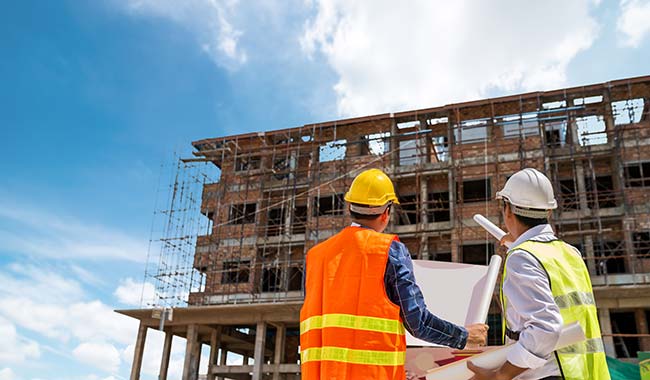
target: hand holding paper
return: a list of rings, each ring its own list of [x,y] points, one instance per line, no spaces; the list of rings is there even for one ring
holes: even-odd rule
[[[507,235],[506,232],[501,229],[484,216],[480,214],[475,214],[473,217],[474,221],[477,223],[493,236],[499,241],[501,242],[503,238]],[[504,245],[510,249],[511,242],[505,240]]]

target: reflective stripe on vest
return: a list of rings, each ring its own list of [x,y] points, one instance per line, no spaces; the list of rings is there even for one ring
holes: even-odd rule
[[[556,351],[556,357],[564,378],[574,380],[586,379],[599,380],[609,380],[610,376],[607,368],[606,359],[597,316],[597,311],[589,274],[583,259],[567,244],[558,240],[548,242],[541,242],[527,241],[509,250],[523,250],[532,255],[541,265],[547,274],[552,294],[565,324],[579,321],[587,340]],[[502,291],[502,301],[505,315],[507,300]],[[506,268],[508,258],[504,266],[503,279],[507,276]]]
[[[305,320],[300,323],[300,334],[306,333],[313,329],[319,329],[331,327],[348,328],[361,330],[381,332],[394,334],[405,335],[405,329],[401,321],[389,319],[363,316],[358,316],[347,314],[329,314],[321,316],[314,316]]]
[[[359,350],[337,347],[319,347],[306,349],[300,353],[302,363],[307,363],[311,361],[334,361],[355,364],[392,366],[404,365],[406,352],[375,351],[371,350]]]

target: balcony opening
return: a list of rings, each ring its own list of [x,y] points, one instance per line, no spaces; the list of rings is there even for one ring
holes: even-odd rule
[[[462,263],[478,265],[485,265],[489,262],[489,258],[494,254],[494,244],[476,244],[472,245],[461,245],[461,261]]]
[[[427,214],[429,223],[436,222],[443,222],[450,221],[450,211],[449,192],[437,192],[433,193],[429,193],[428,196]]]
[[[306,230],[307,214],[307,205],[295,205],[293,212],[293,217],[291,225],[291,234],[304,234]]]
[[[579,117],[574,120],[577,126],[577,131],[579,138],[579,142],[581,146],[590,146],[594,145],[607,144],[608,140],[604,119],[602,115],[593,115],[591,116]]]
[[[625,252],[623,242],[618,241],[601,241],[603,240],[593,242],[594,253],[596,264],[596,274],[601,275],[621,273],[626,273],[624,256]]]
[[[235,171],[243,171],[260,169],[261,163],[261,158],[258,156],[250,156],[248,157],[237,157],[235,165]]]
[[[243,260],[239,261],[227,261],[223,262],[223,270],[221,280],[221,284],[231,284],[248,283],[250,275],[250,260]]]
[[[282,290],[281,282],[282,276],[282,270],[279,268],[264,268],[262,275],[262,292],[276,292]]]
[[[398,225],[409,225],[416,224],[420,222],[420,218],[418,210],[419,209],[418,205],[419,203],[417,194],[410,194],[406,195],[399,195],[399,203]]]
[[[420,144],[419,139],[415,138],[417,139],[412,139],[399,141],[399,165],[402,166],[416,165],[425,162],[425,154],[423,153],[424,149],[419,146]]]
[[[633,247],[635,254],[637,258],[650,259],[650,232],[633,232]]]
[[[488,121],[487,119],[478,119],[476,120],[467,120],[460,123],[460,126],[454,126],[454,136],[456,144],[477,143],[487,141],[488,131],[487,127]]]
[[[269,236],[276,236],[280,235],[284,233],[285,219],[285,208],[281,207],[282,208],[274,208],[269,210],[267,219],[266,234]]]
[[[462,203],[479,202],[487,201],[491,199],[491,183],[490,178],[486,178],[479,180],[471,180],[462,182],[462,192],[459,191],[461,197],[459,197]]]
[[[451,252],[436,252],[432,255],[432,259],[436,261],[452,262],[451,261]]]
[[[611,102],[614,119],[614,124],[619,125],[636,123],[641,122],[644,110],[645,102],[643,98],[637,98],[633,99]]]
[[[328,162],[345,159],[347,148],[347,140],[343,139],[339,140],[331,141],[325,144],[320,146],[319,151],[319,162]]]
[[[362,139],[366,144],[364,149],[362,149],[362,154],[369,154],[377,156],[383,155],[390,151],[390,143],[389,145],[390,132],[384,132],[366,135]]]
[[[554,122],[548,122],[544,124],[544,131],[545,143],[547,147],[552,148],[558,148],[566,144],[568,130],[566,121],[556,121]]]
[[[330,216],[343,215],[344,207],[343,193],[339,194],[323,195],[323,196],[314,198],[314,205],[313,216]]]
[[[449,142],[447,136],[435,136],[431,138],[432,146],[431,162],[435,163],[440,162],[444,162],[449,161]]]
[[[597,206],[599,208],[608,208],[617,206],[617,198],[614,189],[613,179],[611,175],[599,176],[595,177],[595,184],[592,177],[586,177],[585,181],[587,196],[588,206],[593,209]]]
[[[650,187],[650,162],[645,162],[639,163],[626,164],[624,168],[625,175],[626,187]]]
[[[559,180],[560,194],[559,200],[560,206],[562,211],[568,211],[577,210],[579,207],[578,197],[577,195],[578,193],[574,179],[565,179],[563,180]]]
[[[293,266],[289,268],[288,291],[298,291],[302,290],[303,278],[303,271],[302,267]]]
[[[610,316],[612,327],[612,332],[615,334],[638,334],[635,313],[636,312],[631,311],[627,312],[611,312]],[[640,342],[638,337],[628,337],[614,336],[616,354],[618,358],[630,358],[637,357],[637,353],[640,349]]]
[[[255,222],[256,208],[256,203],[244,203],[242,204],[232,204],[230,209],[229,220],[229,224],[246,224]]]

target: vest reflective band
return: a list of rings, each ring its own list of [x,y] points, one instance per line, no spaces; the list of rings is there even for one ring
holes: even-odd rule
[[[346,314],[330,314],[322,316],[313,316],[300,323],[300,333],[302,334],[314,329],[318,329],[332,327],[348,328],[362,330],[382,332],[396,334],[405,335],[405,329],[401,321],[381,318],[358,316]]]
[[[348,227],[336,235],[310,249],[306,259],[305,298],[300,317],[301,374],[302,380],[329,379],[345,380],[352,379],[404,380],[405,376],[404,366],[406,353],[405,331],[398,306],[392,303],[386,294],[384,279],[389,249],[392,242],[397,239],[394,235],[382,234],[369,229],[357,227]]]
[[[390,352],[363,350],[359,350],[337,347],[324,347],[320,348],[312,348],[301,351],[301,362],[306,363],[312,361],[335,361],[355,364],[372,365],[382,365],[393,366],[404,365],[405,361],[405,352]]]
[[[555,352],[559,367],[563,377],[568,380],[609,380],[610,376],[608,370],[597,315],[597,311],[591,283],[588,271],[582,258],[570,245],[558,240],[548,242],[541,242],[527,241],[510,250],[524,250],[533,256],[541,265],[548,277],[552,294],[565,324],[578,321],[586,335],[587,340],[561,349]],[[502,289],[501,295],[505,315],[507,300]],[[507,276],[506,270],[507,258],[504,266],[503,279]]]

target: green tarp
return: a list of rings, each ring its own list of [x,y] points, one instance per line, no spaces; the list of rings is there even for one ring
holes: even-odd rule
[[[639,366],[640,365],[623,362],[611,357],[607,357],[607,363],[612,380],[641,380]]]

